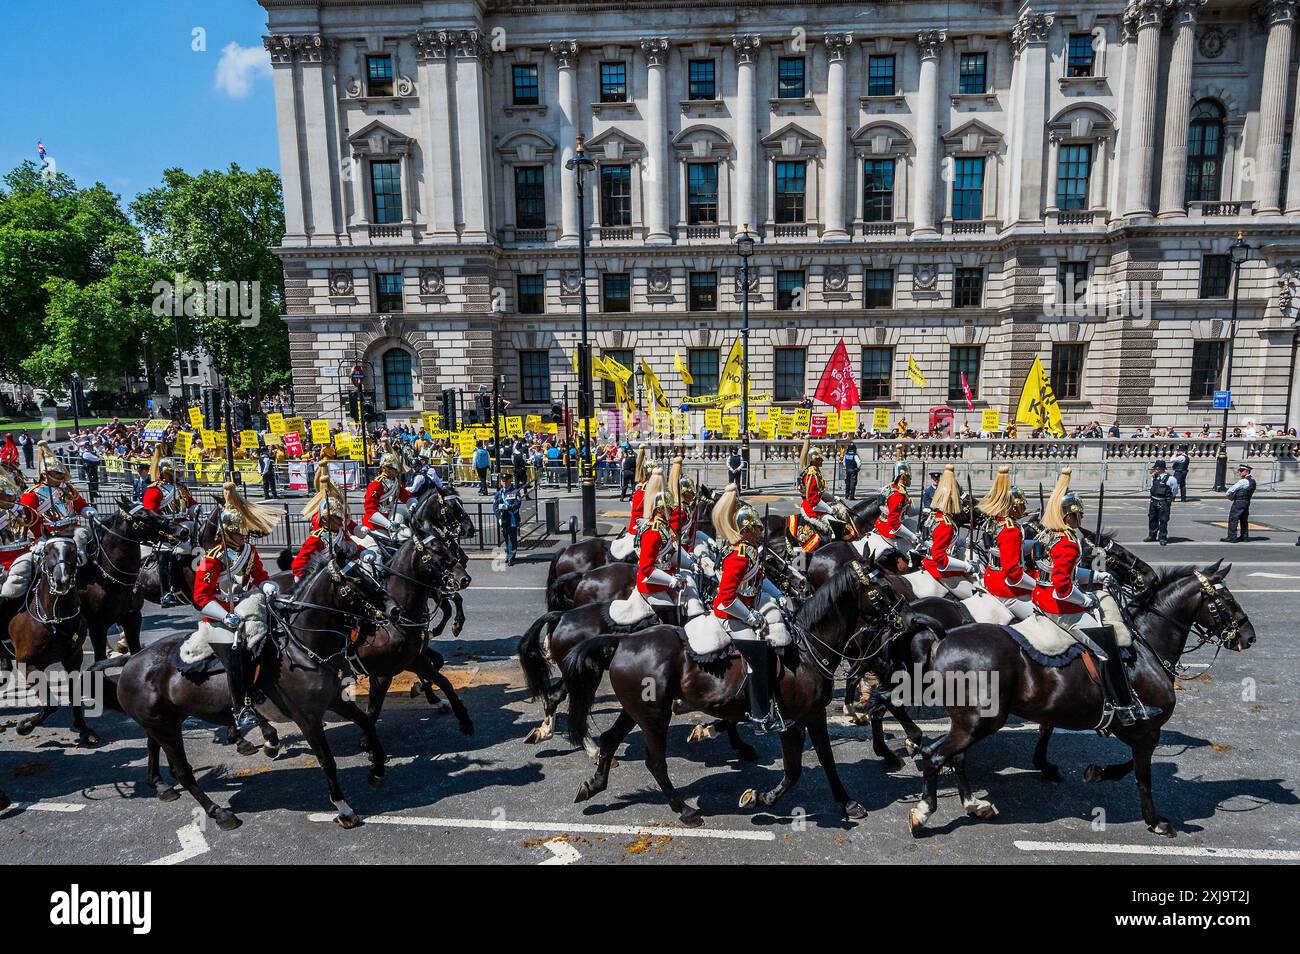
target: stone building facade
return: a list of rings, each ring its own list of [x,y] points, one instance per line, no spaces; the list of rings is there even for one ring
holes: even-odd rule
[[[978,407],[1011,407],[1035,355],[1050,369],[1067,421],[1192,426],[1217,420],[1209,396],[1222,382],[1234,279],[1228,248],[1240,231],[1253,252],[1239,271],[1241,300],[1233,385],[1235,421],[1300,424],[1293,289],[1300,273],[1300,164],[1289,161],[1297,105],[1297,2],[1221,0],[866,2],[605,2],[601,0],[264,0],[278,114],[287,229],[282,248],[297,403],[309,414],[339,414],[339,391],[358,356],[392,418],[433,406],[438,390],[504,383],[504,394],[528,413],[578,388],[569,360],[579,336],[577,183],[565,167],[581,134],[596,168],[585,177],[588,299],[593,350],[649,363],[675,401],[687,391],[672,362],[680,354],[704,391],[740,329],[741,279],[734,238],[745,224],[762,239],[750,261],[752,387],[785,402],[812,391],[834,346],[846,340],[867,407],[888,407],[912,421],[944,403],[977,426],[959,393],[964,371]],[[929,382],[920,389],[903,373],[912,355]]]

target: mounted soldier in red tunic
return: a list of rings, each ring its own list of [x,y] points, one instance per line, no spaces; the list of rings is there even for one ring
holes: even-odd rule
[[[643,517],[645,501],[645,489],[652,472],[662,472],[658,465],[651,465],[648,460],[648,446],[642,442],[637,449],[635,471],[635,484],[631,497],[629,521],[624,532],[610,544],[610,553],[613,559],[622,561],[633,555],[636,550],[636,540]]]
[[[962,497],[956,480],[954,467],[950,465],[945,468],[931,503],[933,527],[927,552],[922,562],[923,569],[960,598],[970,595],[967,587],[959,587],[962,582],[975,583],[977,568],[974,562],[952,556],[952,550],[957,537],[957,529],[953,517],[962,511]]]
[[[379,474],[368,484],[363,503],[363,525],[369,530],[376,530],[393,539],[407,519],[406,503],[414,496],[402,483],[401,477],[404,467],[399,455],[391,451],[383,454],[379,462]]]
[[[22,491],[10,470],[0,468],[0,604],[6,604],[11,600],[25,594],[31,580],[32,566],[31,551],[37,541],[32,529],[36,516],[18,501]],[[0,623],[8,619],[8,612],[0,612]]]
[[[799,512],[787,518],[786,536],[792,552],[797,548],[809,554],[822,544],[842,540],[852,540],[856,535],[851,517],[844,505],[827,490],[827,481],[821,470],[825,460],[820,451],[812,448],[810,438],[805,438],[799,458],[800,470],[798,484],[801,500]]]
[[[999,470],[993,487],[978,505],[979,511],[989,518],[994,527],[993,545],[989,554],[989,563],[984,572],[984,584],[990,595],[1002,602],[1018,621],[1026,619],[1033,613],[1032,595],[1036,584],[1035,570],[1025,570],[1025,555],[1033,550],[1033,541],[1026,541],[1019,521],[1027,512],[1027,501],[1020,489],[1011,483],[1009,467],[1003,466]]]
[[[292,561],[291,570],[295,583],[300,581],[313,556],[319,552],[328,551],[342,533],[351,543],[349,550],[359,551],[359,546],[351,539],[361,528],[350,518],[345,494],[331,479],[327,468],[322,467],[317,470],[314,481],[316,493],[303,508],[302,515],[310,519],[312,528]]]
[[[163,446],[161,441],[155,444],[149,472],[151,482],[144,492],[141,505],[145,509],[159,514],[184,526],[192,540],[196,529],[197,503],[186,485],[175,479],[179,464],[175,459],[163,456]],[[173,546],[161,544],[153,549],[157,559],[161,594],[160,605],[166,607],[180,605],[183,601],[173,588],[174,565],[178,557]]]

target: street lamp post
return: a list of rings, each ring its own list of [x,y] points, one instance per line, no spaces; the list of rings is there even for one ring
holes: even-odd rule
[[[595,163],[586,153],[584,136],[579,134],[576,141],[575,155],[565,163],[566,168],[574,174],[576,189],[578,236],[578,266],[580,282],[579,308],[581,331],[581,342],[579,352],[579,417],[581,422],[590,422],[594,407],[586,288],[586,227],[584,182],[586,173],[594,169]],[[594,463],[592,459],[591,434],[589,430],[582,436],[581,481],[583,532],[586,536],[596,536],[596,495]],[[589,426],[584,423],[579,428]]]
[[[369,485],[369,475],[368,468],[369,462],[366,427],[364,393],[363,388],[366,376],[363,368],[358,358],[351,373],[351,381],[356,391],[356,404],[358,423],[362,444],[362,484]]]
[[[736,249],[742,263],[742,414],[741,423],[743,471],[742,481],[746,490],[750,484],[749,381],[748,374],[749,346],[749,306],[750,302],[749,261],[755,250],[755,237],[749,231],[747,222],[735,239]]]
[[[1230,327],[1226,358],[1225,381],[1225,390],[1229,393],[1223,409],[1221,437],[1216,462],[1214,491],[1223,493],[1227,488],[1228,448],[1228,430],[1230,409],[1232,402],[1232,382],[1235,340],[1237,333],[1241,268],[1250,257],[1251,246],[1245,242],[1243,233],[1239,231],[1229,250],[1233,268],[1233,294]]]
[[[80,377],[78,373],[74,371],[71,375],[71,379],[72,385],[70,402],[73,416],[74,426],[74,435],[79,434],[79,407]]]

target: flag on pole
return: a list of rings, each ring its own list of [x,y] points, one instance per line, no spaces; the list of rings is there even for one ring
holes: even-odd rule
[[[927,387],[927,380],[921,372],[913,356],[909,354],[908,359],[907,374],[914,384],[922,388]]]
[[[966,374],[963,370],[961,373],[961,382],[968,409],[969,410],[974,410],[973,397],[973,392],[967,380]]]
[[[1016,421],[1043,429],[1057,437],[1065,437],[1065,431],[1060,410],[1046,374],[1040,357],[1036,357],[1027,375],[1016,413]]]
[[[741,403],[744,394],[742,381],[743,361],[743,348],[741,338],[737,336],[724,365],[719,381],[718,397],[723,408]]]
[[[579,375],[579,354],[578,349],[574,349],[571,356],[571,362],[574,375]]]
[[[617,379],[613,372],[607,366],[607,358],[603,356],[592,356],[591,363],[593,376],[599,379],[616,383]]]
[[[661,411],[670,410],[669,402],[656,376],[645,358],[642,358],[643,373],[647,391],[650,401],[650,406]]]
[[[842,337],[836,347],[824,370],[815,393],[816,399],[833,407],[838,411],[857,406],[860,400],[859,393],[855,383],[852,365]]]
[[[693,384],[693,376],[691,375],[687,366],[682,360],[680,354],[675,352],[674,357],[674,370],[678,372],[682,379],[683,383],[689,386]]]

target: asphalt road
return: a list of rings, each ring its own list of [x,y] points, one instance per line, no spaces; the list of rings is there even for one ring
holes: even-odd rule
[[[242,817],[243,827],[226,833],[205,820],[189,796],[164,804],[145,785],[143,733],[124,716],[107,712],[95,721],[102,745],[79,748],[65,711],[24,739],[12,727],[30,709],[12,707],[0,715],[0,785],[17,804],[0,816],[0,863],[494,863],[1089,862],[1117,864],[1300,860],[1296,754],[1300,749],[1300,661],[1295,643],[1297,597],[1300,593],[1300,503],[1256,498],[1257,542],[1233,546],[1218,543],[1226,510],[1221,500],[1176,505],[1171,546],[1133,544],[1151,563],[1208,563],[1224,555],[1234,563],[1229,585],[1254,622],[1259,641],[1247,653],[1195,656],[1155,757],[1156,804],[1179,832],[1173,841],[1146,832],[1132,779],[1093,785],[1081,780],[1086,764],[1124,761],[1126,747],[1091,733],[1058,733],[1051,751],[1067,777],[1060,785],[1042,781],[1030,766],[1034,727],[1014,723],[970,751],[971,781],[1001,812],[992,821],[966,818],[946,775],[938,811],[924,837],[912,839],[906,819],[922,783],[913,765],[888,775],[871,754],[868,728],[849,724],[833,703],[834,752],[845,783],[870,814],[857,823],[842,823],[811,749],[805,752],[805,774],[773,815],[737,807],[744,789],[771,787],[780,776],[779,743],[772,736],[754,740],[760,763],[738,764],[723,740],[687,745],[692,716],[677,719],[670,738],[670,775],[708,819],[701,829],[682,828],[645,768],[639,732],[628,738],[606,792],[579,806],[572,799],[592,764],[560,736],[537,747],[521,743],[539,715],[526,699],[513,654],[516,637],[544,608],[545,554],[507,568],[490,558],[473,561],[465,633],[439,645],[476,723],[473,737],[461,736],[452,717],[433,714],[424,702],[391,696],[379,728],[392,760],[382,788],[371,790],[355,727],[337,724],[328,732],[348,799],[366,823],[351,832],[336,827],[323,778],[295,729],[276,760],[238,755],[201,724],[188,723],[185,744],[207,792]],[[1146,535],[1144,501],[1108,501],[1106,522],[1127,542]],[[146,641],[192,625],[184,613],[155,611],[146,619]],[[941,710],[918,710],[928,738],[945,731]],[[599,728],[612,721],[611,698],[602,694],[595,719]],[[601,501],[602,522],[617,523],[618,503]],[[901,751],[898,728],[887,722],[890,742]]]

